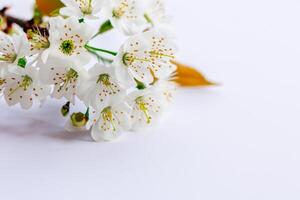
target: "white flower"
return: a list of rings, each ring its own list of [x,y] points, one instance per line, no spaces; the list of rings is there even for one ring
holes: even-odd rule
[[[90,106],[97,110],[101,110],[109,105],[113,104],[119,101],[126,95],[125,89],[120,85],[118,80],[115,77],[115,70],[112,66],[108,67],[104,65],[100,64],[96,64],[94,67],[89,70],[89,79],[82,84],[81,93],[81,99],[85,102],[86,106]]]
[[[11,36],[4,33],[0,31],[0,66],[1,68],[6,67],[8,67],[12,65],[20,65],[21,67],[25,67],[27,63],[26,55],[27,56],[31,55],[30,54],[30,48],[26,35],[22,30],[18,29],[15,30],[18,31]]]
[[[92,125],[91,135],[94,140],[97,141],[104,140],[108,141],[113,140],[119,137],[122,132],[128,130],[130,126],[130,119],[129,117],[130,109],[127,104],[126,104],[120,100],[121,103],[109,106],[100,111],[91,111],[90,116],[90,125]]]
[[[95,31],[85,23],[79,23],[78,19],[72,18],[64,19],[60,17],[51,18],[50,22],[49,37],[50,47],[43,52],[42,59],[45,63],[49,56],[50,55],[74,62],[74,64],[79,65],[84,65],[89,63],[91,58],[90,53],[86,50],[85,46],[92,37],[94,35]]]
[[[167,16],[166,15],[166,11],[165,4],[164,0],[146,0],[147,3],[145,15],[144,15],[147,21],[153,26],[162,25],[160,24],[165,24],[169,21]]]
[[[173,42],[169,35],[160,31],[153,29],[142,34],[129,38],[127,42],[123,46],[119,52],[118,56],[114,64],[119,65],[117,68],[117,74],[118,78],[124,82],[128,83],[132,77],[144,83],[149,84],[158,79],[166,79],[176,70],[176,66],[170,62],[175,58],[176,47]]]
[[[132,123],[131,129],[135,131],[137,131],[154,124],[160,119],[164,110],[167,104],[165,97],[161,91],[154,87],[152,87],[145,89],[136,91],[130,94],[127,100],[128,105],[132,108],[132,112],[130,116],[132,121],[131,123]]]
[[[52,96],[57,99],[65,98],[73,104],[75,103],[75,96],[76,98],[78,88],[82,81],[86,79],[86,71],[76,65],[72,62],[67,61],[60,59],[51,57],[46,64],[39,63],[37,67],[40,67],[40,71],[39,75],[44,84],[54,85]]]
[[[30,50],[32,55],[37,54],[39,54],[44,53],[42,52],[50,47],[50,43],[46,32],[46,29],[33,28],[33,29],[28,30],[27,35],[28,40],[30,45]]]
[[[8,105],[11,106],[15,105],[19,103],[23,109],[27,109],[31,108],[35,100],[40,101],[44,100],[48,96],[50,92],[50,87],[47,86],[41,83],[38,76],[38,72],[36,68],[31,67],[27,67],[24,69],[19,68],[16,73],[10,73],[6,76],[5,81],[4,97]]]
[[[90,19],[97,19],[98,17],[96,16],[100,11],[103,4],[102,0],[61,0],[64,4],[66,7],[60,9],[60,13],[61,15],[78,17],[79,18],[81,19],[86,17]]]
[[[107,18],[109,18],[113,26],[114,27],[124,32],[124,34],[128,35],[132,35],[143,31],[147,22],[144,17],[143,9],[141,5],[142,2],[139,0],[109,0],[103,11]]]

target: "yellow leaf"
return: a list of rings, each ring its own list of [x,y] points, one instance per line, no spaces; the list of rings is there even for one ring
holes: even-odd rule
[[[60,0],[36,0],[36,4],[38,8],[42,13],[43,14],[49,16],[55,11],[62,7],[63,7],[63,5]]]
[[[186,65],[173,61],[173,65],[174,63],[177,67],[177,70],[173,78],[173,80],[181,86],[186,87],[199,87],[213,86],[218,85],[215,83],[210,81],[201,73],[195,69]]]

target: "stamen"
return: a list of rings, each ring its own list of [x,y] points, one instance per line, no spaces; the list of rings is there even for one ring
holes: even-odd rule
[[[149,51],[150,55],[155,57],[156,58],[169,57],[167,58],[175,59],[175,56],[162,53],[159,51],[150,51],[150,53]]]
[[[2,54],[2,56],[0,52],[0,61],[2,61],[12,63],[16,60],[17,56],[17,54],[13,53],[8,54],[10,53],[5,54]]]
[[[126,66],[130,65],[135,61],[150,62],[152,62],[152,60],[144,58],[140,58],[136,57],[130,53],[125,53],[123,56],[122,60],[123,62]]]
[[[11,90],[9,94],[7,95],[10,96],[18,90],[21,89],[23,89],[25,92],[33,82],[32,78],[27,75],[22,76],[23,80],[22,80],[21,84],[18,85],[15,89]]]
[[[5,79],[1,79],[0,77],[0,86],[4,85],[5,83]]]
[[[106,109],[105,107],[101,113],[102,119],[105,121],[103,122],[107,122],[111,124],[113,128],[113,131],[116,131],[116,125],[115,127],[113,116],[111,107],[106,107]]]
[[[107,74],[103,74],[99,75],[99,77],[97,81],[98,85],[100,83],[106,86],[107,86],[111,85],[110,78],[111,77]]]
[[[28,30],[27,35],[28,38],[30,43],[31,43],[31,47],[38,50],[45,49],[49,48],[50,44],[48,38],[43,35],[37,27],[36,29],[31,30],[33,29]]]
[[[113,11],[113,17],[117,18],[121,18],[126,12],[126,8],[127,9],[129,5],[127,3],[123,2],[122,2],[119,7],[115,8]]]
[[[73,69],[72,68],[68,71],[66,72],[68,73],[66,73],[64,78],[61,79],[64,81],[60,82],[63,84],[59,87],[58,91],[59,93],[62,89],[67,88],[68,84],[76,81],[78,77],[78,73]]]
[[[92,0],[76,0],[76,1],[79,5],[79,7],[83,14],[89,15],[92,14],[93,10],[92,7]]]
[[[151,122],[151,118],[148,113],[148,109],[147,104],[144,100],[144,97],[138,97],[135,101],[138,106],[138,107],[144,114],[147,120],[147,123],[150,124]]]

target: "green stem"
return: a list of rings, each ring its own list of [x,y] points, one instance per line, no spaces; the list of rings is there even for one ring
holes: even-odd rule
[[[87,44],[86,43],[85,47],[88,51],[89,50],[97,51],[109,54],[115,56],[119,53],[115,52],[103,49],[97,48],[90,46]]]
[[[112,63],[113,61],[113,60],[106,58],[98,54],[97,52],[90,49],[87,49],[87,51],[94,55],[98,59],[98,63],[100,61],[107,63]]]

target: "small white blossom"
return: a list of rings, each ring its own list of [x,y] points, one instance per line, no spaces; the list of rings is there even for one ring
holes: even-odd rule
[[[67,60],[73,61],[75,65],[84,65],[89,63],[91,58],[90,53],[86,50],[85,46],[95,33],[96,32],[85,23],[79,23],[78,19],[72,18],[64,19],[60,17],[51,18],[50,22],[49,37],[50,47],[43,52],[42,59],[45,63],[49,55]]]
[[[81,93],[82,99],[88,107],[90,106],[97,110],[101,110],[109,105],[113,104],[119,101],[127,94],[123,86],[121,86],[115,76],[115,70],[113,66],[108,67],[102,64],[97,64],[92,68],[90,69],[88,75],[89,79],[82,84]]]
[[[63,59],[57,59],[50,58],[46,64],[37,64],[41,68],[39,74],[43,83],[55,86],[54,87],[52,97],[58,99],[65,98],[69,101],[74,104],[76,95],[77,95],[77,91],[82,81],[86,79],[86,71],[80,67],[79,67],[72,62],[61,60]]]
[[[64,7],[60,9],[60,14],[66,16],[70,16],[77,17],[80,19],[87,18],[92,19],[96,19],[98,18],[97,15],[100,11],[102,6],[103,6],[103,1],[101,0],[61,0],[65,7]]]
[[[30,46],[25,33],[21,30],[20,29],[16,29],[16,34],[15,32],[12,36],[5,34],[6,33],[0,31],[0,66],[1,68],[6,67],[17,65],[22,65],[24,68],[27,62],[27,61],[26,57],[30,55]]]
[[[164,94],[159,89],[158,91],[156,87],[152,87],[145,89],[136,91],[130,94],[129,95],[127,101],[128,105],[132,108],[132,112],[130,116],[132,121],[131,123],[132,123],[131,129],[135,131],[137,131],[147,127],[154,124],[158,121],[159,121],[165,108],[167,104]]]
[[[104,110],[96,111],[94,110],[90,112],[90,120],[89,125],[92,126],[91,134],[92,138],[96,141],[104,140],[109,141],[118,138],[123,131],[127,131],[130,127],[130,120],[129,115],[131,111],[127,104],[126,104],[120,100],[120,103],[109,106],[103,109]]]
[[[45,29],[40,30],[39,28],[35,28],[28,30],[27,35],[27,36],[30,46],[30,51],[32,55],[36,54],[40,54],[39,55],[44,52],[44,50],[48,49],[50,47],[50,43]]]
[[[44,100],[48,96],[50,92],[50,87],[45,85],[40,82],[37,69],[32,67],[28,67],[24,69],[19,68],[18,73],[10,73],[6,76],[5,81],[4,97],[8,105],[11,106],[15,105],[19,103],[23,109],[27,109],[31,108],[35,100],[40,101]]]
[[[123,79],[123,81],[128,83],[132,77],[144,83],[148,84],[152,83],[156,79],[164,79],[168,77],[176,70],[176,66],[170,62],[175,58],[176,47],[173,42],[169,35],[157,30],[151,30],[136,36],[131,37],[122,47],[115,62],[115,65],[121,65],[117,69],[118,78]]]
[[[163,0],[146,0],[147,4],[145,14],[144,16],[147,21],[153,26],[158,26],[167,24],[167,23],[169,20],[167,16],[166,15],[165,1]]]
[[[144,17],[144,15],[142,5],[142,1],[138,0],[109,0],[103,11],[107,18],[109,18],[113,26],[114,27],[124,32],[124,34],[128,35],[132,35],[143,31],[147,22]]]

